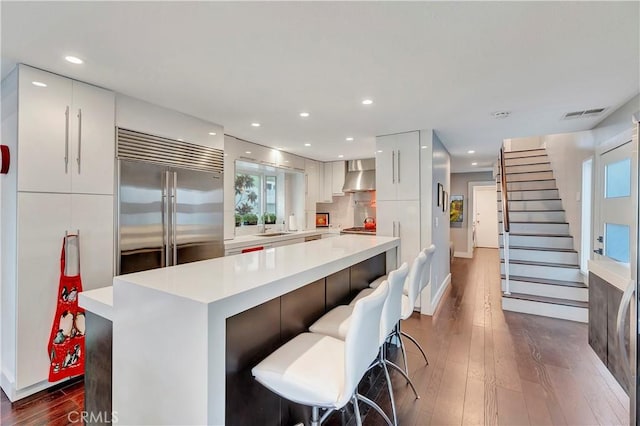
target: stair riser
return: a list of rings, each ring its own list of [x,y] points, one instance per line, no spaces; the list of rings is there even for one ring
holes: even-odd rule
[[[517,260],[541,262],[561,263],[570,264],[579,264],[577,252],[567,252],[549,251],[531,250],[515,249],[511,248],[509,252],[511,260]],[[500,253],[501,259],[504,259],[504,250],[500,248]]]
[[[551,200],[529,201],[515,201],[509,200],[509,206],[510,210],[562,210],[563,208],[561,200]],[[502,206],[499,204],[499,208]]]
[[[510,232],[515,233],[523,233],[541,235],[549,234],[560,235],[569,235],[569,226],[565,223],[558,224],[538,223],[511,223]],[[503,232],[503,224],[499,223],[500,232]]]
[[[553,179],[554,177],[552,171],[546,171],[542,172],[522,173],[507,174],[507,182],[511,182],[530,181],[546,179]]]
[[[509,217],[511,221],[520,222],[565,222],[565,211],[549,211],[535,212],[531,211],[527,212],[513,211],[509,211]],[[502,217],[502,213],[500,210],[498,213],[500,220]]]
[[[509,191],[508,197],[509,201],[530,201],[542,199],[553,198],[558,198],[559,194],[557,189],[545,189],[547,190],[525,191],[518,191],[520,190]],[[498,192],[498,201],[501,201],[501,194],[502,193]]]
[[[531,236],[517,236],[511,235],[509,239],[511,246],[535,247],[567,249],[573,249],[573,238],[557,237]],[[499,236],[499,239],[502,243],[502,236]]]
[[[508,151],[504,153],[505,155],[505,159],[508,159],[516,157],[528,157],[533,156],[546,155],[546,150],[543,148],[539,148],[541,149],[536,149],[524,151]]]
[[[505,164],[507,167],[517,165],[526,165],[530,164],[539,163],[550,162],[548,157],[545,153],[545,155],[532,156],[523,158],[505,158]]]
[[[572,300],[583,302],[588,302],[588,288],[572,287],[548,284],[544,284],[510,280],[510,291],[514,293],[518,293],[563,299]],[[506,291],[506,283],[504,279],[502,279],[502,291]]]
[[[552,190],[557,189],[555,180],[546,180],[544,181],[529,181],[507,182],[507,191],[530,190]]]
[[[555,318],[570,320],[584,323],[588,323],[588,309],[586,308],[575,307],[538,302],[506,298],[502,297],[502,308],[507,311],[518,312]]]
[[[515,165],[507,165],[506,168],[507,176],[511,173],[528,172],[540,172],[551,171],[551,165],[547,163],[543,163],[539,164],[535,164]]]
[[[555,267],[536,265],[526,265],[510,263],[510,275],[539,278],[544,279],[552,279],[556,280],[581,282],[583,280],[579,269],[560,267]],[[505,274],[503,262],[501,264],[501,274]]]

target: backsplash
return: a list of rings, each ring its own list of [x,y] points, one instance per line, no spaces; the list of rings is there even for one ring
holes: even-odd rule
[[[330,227],[335,228],[348,228],[354,226],[354,205],[351,194],[343,196],[333,196],[333,203],[316,203],[316,211],[319,213],[329,213]],[[360,223],[356,226],[362,226]]]

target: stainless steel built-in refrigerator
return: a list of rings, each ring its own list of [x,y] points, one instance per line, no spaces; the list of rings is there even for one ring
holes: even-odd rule
[[[118,199],[119,204],[118,227],[118,274],[128,273],[219,257],[224,256],[223,235],[223,154],[221,150],[158,137],[118,128],[118,168],[119,172]]]

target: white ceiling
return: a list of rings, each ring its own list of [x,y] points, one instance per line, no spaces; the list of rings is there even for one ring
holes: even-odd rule
[[[433,127],[452,155],[454,171],[473,170],[472,160],[485,167],[492,163],[502,139],[589,129],[604,117],[561,121],[564,112],[607,106],[610,112],[640,91],[640,49],[639,2],[543,2],[471,3],[376,2],[218,3],[209,2],[2,2],[2,76],[18,61],[92,83],[224,125],[227,134],[320,160],[373,157],[376,135]],[[70,53],[85,59],[84,65],[73,66],[62,59]],[[491,118],[492,111],[511,110],[511,117],[502,121]],[[374,105],[362,106],[363,98],[373,98]],[[305,120],[297,115],[303,110],[312,114]],[[254,120],[263,124],[258,129],[249,126]]]

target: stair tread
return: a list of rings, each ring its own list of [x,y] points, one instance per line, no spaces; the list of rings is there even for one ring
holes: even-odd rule
[[[575,264],[570,264],[550,262],[546,262],[518,260],[510,260],[509,264],[527,265],[534,266],[538,266],[557,267],[562,268],[579,269],[579,265]],[[500,259],[500,263],[504,263],[504,259]]]
[[[546,188],[542,189],[507,189],[507,192],[514,192],[533,191],[550,191],[559,190],[556,188]],[[556,179],[551,179],[554,180]]]
[[[544,296],[533,295],[518,293],[505,294],[503,293],[502,297],[507,298],[529,301],[545,303],[568,306],[583,308],[588,308],[588,302],[577,301],[568,299],[555,298]]]
[[[562,209],[524,209],[526,210],[520,209],[509,209],[509,212],[537,212],[535,213],[544,212],[563,212],[566,210]],[[502,209],[499,209],[498,212],[502,212]]]
[[[548,237],[569,238],[573,238],[572,235],[568,234],[549,234],[527,233],[516,233],[510,232],[509,235],[512,236],[516,236],[537,237],[544,237],[544,238]],[[502,231],[501,233],[500,231],[499,235],[503,235]]]
[[[566,222],[552,222],[528,221],[516,221],[510,220],[509,223],[512,224],[516,223],[521,224],[525,223],[536,224],[569,224]],[[502,220],[499,220],[498,223],[502,223]]]
[[[562,199],[558,198],[546,198],[542,199],[524,200],[507,200],[510,202],[529,201],[562,201]]]
[[[506,175],[518,174],[533,173],[545,173],[552,172],[554,171],[550,169],[548,170],[541,170],[529,171],[511,172],[507,171]],[[498,176],[500,175],[499,173]]]
[[[533,165],[548,164],[552,164],[548,161],[544,162],[531,163],[523,164],[513,164],[511,165],[505,164],[505,167],[515,167]]]
[[[529,277],[510,275],[510,280],[518,281],[531,282],[541,284],[546,284],[562,286],[569,287],[584,288],[588,288],[585,284],[581,282],[571,281],[558,280],[535,277]],[[505,275],[501,275],[501,279],[506,279]]]
[[[537,251],[552,251],[570,253],[577,253],[577,251],[573,249],[554,248],[544,247],[521,246],[518,246],[510,245],[510,249],[526,250]],[[504,248],[501,244],[500,248]]]
[[[506,151],[505,149],[504,153],[506,154],[518,152],[522,152],[541,151],[545,151],[546,153],[546,148],[528,148],[530,149],[516,150],[512,150]]]

